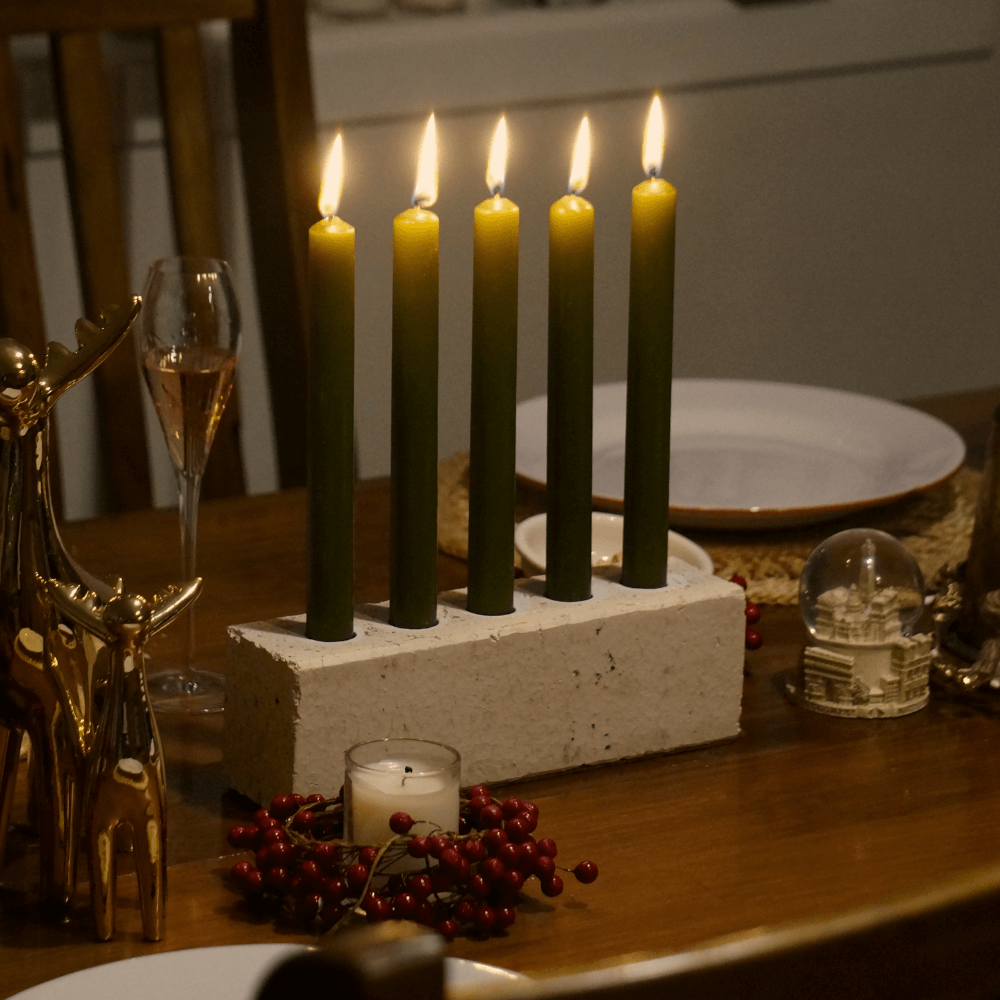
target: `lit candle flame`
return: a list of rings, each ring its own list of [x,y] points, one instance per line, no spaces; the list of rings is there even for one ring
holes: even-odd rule
[[[589,119],[585,114],[581,122],[575,143],[568,187],[569,193],[574,195],[582,193],[588,184],[590,167],[591,151],[591,143]]]
[[[438,197],[438,155],[435,117],[432,112],[428,120],[421,147],[416,181],[411,201],[412,205],[427,209],[434,205]]]
[[[642,158],[643,168],[647,177],[655,177],[659,175],[662,165],[665,142],[665,121],[659,95],[655,94],[652,100],[645,130],[642,151]]]
[[[496,196],[502,195],[505,187],[505,176],[508,151],[508,136],[505,116],[501,116],[496,128],[492,142],[486,174],[486,183],[491,195]]]
[[[342,136],[339,132],[335,138],[326,162],[319,198],[319,209],[324,218],[330,219],[336,216],[342,194],[344,175],[344,161]]]

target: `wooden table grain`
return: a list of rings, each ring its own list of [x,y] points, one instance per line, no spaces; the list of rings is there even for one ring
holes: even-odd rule
[[[934,699],[925,711],[894,721],[841,720],[797,710],[782,695],[780,678],[797,664],[806,635],[795,608],[765,608],[760,628],[766,645],[747,656],[741,736],[726,744],[507,785],[541,807],[539,829],[560,844],[559,862],[594,859],[602,872],[596,883],[585,887],[568,878],[564,895],[549,901],[530,883],[516,923],[505,936],[454,941],[449,953],[532,973],[546,973],[639,951],[679,950],[720,935],[846,909],[913,891],[937,879],[1000,860],[1000,719]],[[221,717],[182,719],[164,716],[160,721],[168,766],[169,878],[166,939],[155,945],[141,941],[134,882],[122,881],[118,934],[106,945],[91,941],[84,895],[70,923],[54,926],[42,922],[33,892],[38,850],[22,826],[12,833],[9,863],[0,880],[0,999],[66,972],[130,956],[204,945],[315,940],[313,936],[252,916],[225,879],[234,858],[224,838],[227,828],[256,807],[227,789],[221,751]],[[204,503],[201,514],[199,564],[206,586],[198,608],[198,646],[204,666],[223,668],[226,624],[300,612],[304,608],[305,497],[294,492]],[[178,577],[176,512],[147,511],[66,526],[65,539],[80,562],[100,575],[122,574],[129,588],[147,592]],[[388,592],[388,484],[383,480],[359,483],[356,503],[358,601],[383,600]],[[959,428],[981,461],[999,389],[916,402]],[[463,585],[465,564],[440,556],[440,589]],[[178,638],[166,633],[151,645],[152,668],[179,650]],[[26,799],[19,791],[16,818],[25,819]]]

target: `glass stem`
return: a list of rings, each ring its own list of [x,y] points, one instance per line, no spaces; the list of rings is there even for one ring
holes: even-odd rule
[[[196,553],[198,510],[201,482],[201,475],[188,475],[178,472],[178,480],[180,501],[179,508],[182,554],[182,582],[186,583],[196,577]],[[193,680],[194,667],[195,623],[194,602],[183,612],[185,630],[183,664],[181,672],[182,682]]]

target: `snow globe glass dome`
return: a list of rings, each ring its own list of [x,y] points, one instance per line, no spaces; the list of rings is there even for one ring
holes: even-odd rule
[[[801,611],[812,638],[802,655],[801,703],[810,710],[839,717],[873,719],[902,716],[923,708],[928,702],[932,636],[915,632],[923,610],[924,583],[919,566],[907,549],[893,537],[875,529],[852,529],[835,534],[823,542],[811,553],[800,578],[799,598]]]
[[[911,553],[893,536],[875,529],[857,528],[840,532],[823,541],[810,555],[800,576],[799,603],[803,618],[813,640],[866,644],[891,642],[895,637],[913,635],[923,610],[924,582],[918,563]]]

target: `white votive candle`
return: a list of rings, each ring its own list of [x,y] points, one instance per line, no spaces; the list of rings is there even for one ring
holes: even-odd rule
[[[395,812],[406,812],[414,821],[410,835],[431,835],[440,831],[457,832],[459,817],[460,755],[452,748],[427,741],[407,739],[386,739],[357,745],[345,753],[345,811],[347,819],[346,836],[349,842],[363,846],[379,846],[394,837],[388,821]],[[423,867],[424,861],[407,858],[401,863],[403,868]]]

